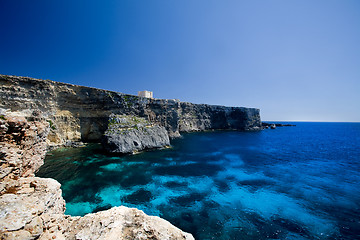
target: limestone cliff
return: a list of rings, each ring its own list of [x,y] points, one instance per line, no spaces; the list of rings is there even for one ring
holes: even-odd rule
[[[135,153],[142,150],[156,148],[163,148],[169,146],[170,142],[168,134],[165,128],[161,126],[155,125],[151,123],[145,119],[130,115],[117,115],[111,114],[109,121],[108,128],[105,132],[102,142],[104,149],[111,153]]]
[[[27,120],[22,117],[17,117],[2,115],[0,119],[0,168],[1,172],[0,181],[0,239],[8,240],[13,239],[80,239],[86,240],[99,239],[188,239],[193,239],[192,235],[184,232],[159,217],[149,216],[139,210],[125,207],[117,207],[104,211],[82,217],[73,217],[64,215],[65,205],[59,183],[55,180],[33,177],[34,172],[42,165],[46,150],[46,137],[50,127],[50,123],[41,118],[38,112],[33,115],[32,120]]]
[[[238,107],[229,107],[201,104],[194,104],[175,100],[151,99],[121,93],[45,80],[22,77],[0,75],[0,110],[19,116],[30,117],[34,110],[40,110],[51,125],[51,130],[48,136],[49,144],[63,144],[69,141],[99,141],[106,129],[110,114],[127,115],[132,115],[144,118],[167,129],[170,137],[178,137],[183,132],[217,129],[252,130],[261,130],[261,123],[259,109]]]

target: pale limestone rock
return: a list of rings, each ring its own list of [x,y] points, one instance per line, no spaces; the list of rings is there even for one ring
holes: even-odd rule
[[[65,210],[65,202],[62,197],[61,193],[60,184],[56,181],[57,180],[33,177],[28,178],[22,178],[17,181],[12,181],[13,184],[9,183],[7,190],[11,189],[10,193],[5,193],[0,196],[0,232],[11,231],[22,229],[28,229],[36,235],[40,235],[39,230],[43,224],[38,217],[44,217],[42,215],[63,214]],[[23,186],[31,186],[34,190],[30,193],[21,193],[25,191],[21,191]],[[37,228],[38,230],[33,230]]]
[[[141,240],[150,239],[194,239],[191,234],[186,233],[175,227],[165,220],[158,217],[145,215],[145,213],[137,209],[122,206],[120,207],[115,207],[111,209],[93,214],[89,214],[81,218],[79,218],[73,221],[65,236],[69,239],[94,240],[97,239],[137,239]]]
[[[32,237],[31,233],[25,230],[18,230],[20,231],[10,232],[6,232],[0,233],[0,235],[1,239],[10,240],[32,240],[35,238],[33,237]]]
[[[31,222],[25,225],[24,230],[28,231],[31,235],[32,236],[36,237],[40,236],[43,232],[43,230],[44,226],[43,221],[41,217],[34,217]]]

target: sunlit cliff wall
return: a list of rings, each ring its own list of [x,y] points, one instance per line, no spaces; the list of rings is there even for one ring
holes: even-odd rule
[[[39,112],[50,122],[51,131],[48,137],[48,141],[54,144],[62,144],[67,141],[99,141],[107,127],[108,120],[111,113],[118,114],[129,114],[147,118],[151,122],[157,123],[165,127],[171,137],[179,137],[181,132],[198,131],[217,129],[252,130],[259,130],[261,127],[260,112],[258,108],[230,107],[182,102],[176,100],[152,99],[110,91],[68,84],[46,80],[42,80],[24,77],[0,75],[0,110],[28,118],[36,117]]]

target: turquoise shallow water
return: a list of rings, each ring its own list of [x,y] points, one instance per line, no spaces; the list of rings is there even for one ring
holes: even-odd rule
[[[173,148],[159,151],[152,151],[130,156],[117,157],[104,155],[98,145],[91,145],[85,148],[56,150],[46,157],[45,163],[36,176],[56,178],[62,185],[63,195],[67,203],[66,213],[72,215],[82,215],[121,205],[138,208],[149,214],[163,217],[183,230],[191,233],[198,239],[360,239],[360,123],[296,123],[297,127],[285,127],[257,132],[239,132],[225,131],[184,134],[183,138],[172,141]]]

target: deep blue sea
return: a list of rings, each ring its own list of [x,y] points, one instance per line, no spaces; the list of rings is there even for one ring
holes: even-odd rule
[[[255,132],[220,131],[184,134],[182,138],[173,140],[171,149],[151,151],[135,155],[118,157],[104,155],[99,145],[91,145],[87,147],[75,149],[60,149],[50,152],[37,176],[54,178],[62,184],[63,195],[66,201],[66,213],[75,216],[103,210],[115,206],[123,205],[140,209],[148,214],[162,217],[183,230],[192,233],[196,239],[360,239],[360,123],[308,123],[298,122],[296,127],[281,127]]]

